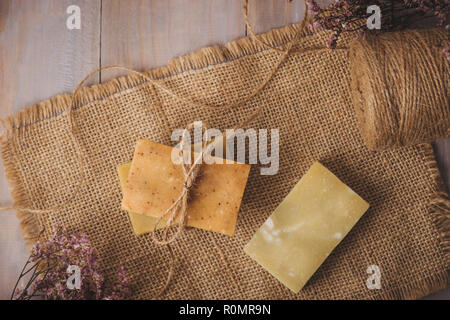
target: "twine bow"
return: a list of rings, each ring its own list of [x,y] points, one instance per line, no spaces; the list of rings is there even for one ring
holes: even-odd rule
[[[73,113],[79,92],[86,81],[99,71],[110,69],[121,69],[144,78],[147,83],[186,104],[198,107],[208,108],[215,111],[222,110],[244,105],[263,90],[273,77],[283,63],[291,53],[300,54],[315,51],[329,50],[325,47],[292,50],[305,28],[308,15],[306,3],[304,17],[294,36],[287,44],[279,48],[271,46],[257,37],[250,25],[247,13],[248,0],[244,0],[243,12],[245,21],[252,39],[268,49],[280,53],[280,57],[275,63],[270,71],[260,84],[250,91],[248,95],[232,103],[217,105],[212,105],[205,101],[200,102],[194,99],[177,94],[165,85],[161,80],[155,79],[144,73],[122,66],[111,66],[101,67],[88,74],[77,86],[72,95],[72,102],[66,109],[73,148],[77,154],[80,171],[80,180],[73,193],[60,204],[50,209],[34,209],[15,206],[0,207],[0,210],[8,210],[12,209],[23,212],[33,214],[57,212],[65,208],[77,195],[80,191],[85,179],[84,152],[78,140],[78,127],[74,124]],[[180,194],[173,204],[158,218],[155,228],[151,235],[152,241],[158,244],[167,246],[171,257],[169,271],[165,284],[155,298],[162,294],[168,286],[174,272],[175,256],[170,244],[181,234],[185,227],[189,195],[200,173],[203,154],[209,154],[216,142],[211,142],[205,146],[202,145],[201,153],[195,154],[193,164],[183,162],[182,166],[184,178],[183,188]],[[241,128],[246,126],[256,118],[262,112],[262,106],[260,106],[235,128]],[[192,123],[186,127],[182,137],[180,155],[184,156],[187,146],[187,134],[192,127]],[[166,219],[166,225],[159,239],[155,229],[162,219]],[[168,231],[179,216],[177,231],[169,236]],[[209,233],[212,242],[218,249],[226,265],[223,253],[215,241],[214,237]],[[7,132],[3,132],[0,137],[6,136]],[[238,286],[233,276],[232,277],[234,284]],[[345,48],[338,48],[335,50],[345,50]],[[225,136],[225,141],[231,136]]]
[[[152,234],[152,241],[158,244],[163,245],[172,243],[181,234],[184,229],[186,221],[188,202],[190,192],[196,181],[201,169],[203,155],[211,151],[214,144],[212,142],[206,145],[206,147],[202,144],[201,150],[198,154],[194,154],[194,160],[192,164],[187,159],[186,155],[190,157],[191,154],[190,149],[191,148],[189,136],[189,131],[194,128],[194,123],[190,123],[185,129],[182,136],[180,144],[179,156],[182,160],[181,166],[183,171],[184,181],[182,190],[178,197],[170,207],[157,219]],[[163,230],[161,238],[158,238],[156,230],[162,219],[166,219],[166,225]],[[168,232],[170,228],[178,217],[180,220],[176,232],[169,237]],[[206,131],[207,127],[202,126],[202,132]]]
[[[194,186],[197,179],[200,173],[204,155],[210,155],[213,148],[215,148],[218,142],[222,142],[222,143],[235,136],[235,130],[230,130],[225,135],[215,139],[215,140],[206,144],[202,143],[201,151],[194,155],[194,160],[192,164],[185,160],[189,157],[191,157],[189,131],[194,128],[195,123],[191,123],[184,129],[180,144],[180,149],[178,155],[182,160],[182,167],[184,179],[182,191],[174,202],[156,221],[152,234],[152,241],[163,246],[172,243],[181,234],[185,227],[188,205],[189,195],[191,190]],[[158,238],[156,230],[162,219],[166,220],[166,225],[163,230],[161,238]],[[169,237],[168,232],[170,228],[178,217],[180,220],[176,232]],[[202,133],[208,129],[208,126],[202,125]]]
[[[107,66],[98,68],[87,75],[77,86],[72,94],[72,103],[68,105],[66,112],[68,120],[72,145],[77,155],[80,172],[80,180],[73,193],[62,202],[54,207],[46,209],[36,209],[17,206],[10,206],[0,207],[0,211],[5,210],[18,210],[26,213],[37,214],[57,212],[67,207],[80,191],[84,182],[85,174],[83,151],[77,137],[77,133],[78,129],[73,120],[73,110],[76,105],[77,97],[86,81],[91,77],[101,71],[111,69],[115,69],[124,70],[143,78],[150,84],[182,102],[196,107],[207,108],[216,111],[219,109],[229,109],[243,105],[263,90],[273,77],[279,68],[291,52],[296,53],[304,53],[308,51],[329,50],[326,48],[317,48],[293,51],[292,49],[296,42],[299,36],[303,31],[307,22],[308,12],[305,0],[305,11],[303,20],[296,32],[294,37],[287,44],[285,49],[276,48],[257,38],[249,22],[247,12],[248,0],[244,0],[243,5],[243,11],[244,19],[251,33],[252,39],[270,50],[274,50],[282,53],[279,59],[274,65],[272,69],[264,80],[246,96],[234,102],[217,105],[212,105],[205,101],[199,102],[194,99],[179,95],[169,88],[160,80],[152,78],[148,74],[126,67],[115,65]],[[259,106],[249,117],[240,124],[241,127],[253,121],[261,112],[263,106]],[[1,140],[5,138],[8,130],[4,130],[0,135]],[[177,203],[182,203],[181,198]]]

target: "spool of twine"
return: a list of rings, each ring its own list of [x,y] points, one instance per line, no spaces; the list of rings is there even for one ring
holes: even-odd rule
[[[407,34],[404,38],[400,35],[364,39],[354,42],[350,52],[353,95],[362,133],[369,147],[410,144],[402,141],[412,141],[416,143],[426,139],[433,140],[441,136],[447,136],[450,120],[450,113],[448,101],[448,63],[438,49],[433,49],[429,43],[439,43],[439,39],[444,40],[443,31],[427,31]],[[72,95],[72,104],[68,105],[66,111],[72,143],[77,155],[80,169],[80,179],[74,193],[68,196],[66,200],[53,208],[38,209],[13,206],[0,207],[0,211],[13,209],[34,214],[57,212],[65,208],[82,189],[85,175],[84,152],[78,140],[78,128],[73,118],[73,109],[76,104],[78,95],[86,80],[101,70],[114,69],[121,69],[144,78],[148,84],[158,88],[167,94],[189,105],[217,110],[232,108],[243,105],[261,92],[272,79],[286,59],[292,54],[306,54],[319,51],[329,51],[326,47],[293,49],[307,24],[307,11],[293,38],[282,48],[274,47],[258,38],[251,27],[247,13],[248,0],[244,0],[243,12],[245,22],[253,40],[259,43],[268,49],[278,52],[279,56],[265,78],[243,98],[233,102],[216,105],[211,105],[205,101],[197,101],[183,95],[179,95],[164,85],[163,81],[155,79],[144,73],[123,66],[109,66],[98,68],[86,76],[78,85]],[[213,147],[212,143],[205,147],[193,165],[183,166],[184,180],[183,188],[174,205],[170,206],[163,215],[169,220],[160,239],[154,231],[151,238],[155,243],[167,246],[170,256],[168,276],[162,288],[156,296],[160,295],[167,289],[174,272],[175,256],[170,244],[183,232],[189,193],[201,169],[201,155]],[[258,106],[244,121],[237,124],[236,129],[245,127],[261,114],[262,106]],[[408,138],[409,130],[405,130],[404,126],[418,123],[422,130],[412,138]],[[169,236],[167,232],[179,213],[182,217],[181,222],[173,235]],[[383,133],[382,138],[368,139],[377,136],[371,132],[382,129],[388,133]],[[390,98],[391,94],[396,94],[397,90],[405,90],[395,99]],[[403,53],[389,61],[397,51]],[[400,103],[405,106],[392,111]],[[397,137],[394,144],[388,137]],[[226,265],[222,251],[217,249]],[[420,64],[420,70],[415,70],[416,64]],[[218,247],[212,235],[210,240]],[[334,50],[348,50],[341,47]],[[385,109],[390,109],[391,113],[387,114]],[[185,129],[191,129],[190,123]],[[410,99],[406,105],[405,99]],[[425,116],[421,113],[431,113]],[[3,132],[0,138],[7,133]],[[385,42],[382,38],[388,38]]]
[[[389,33],[377,35],[368,35],[352,42],[349,51],[352,97],[358,120],[361,134],[368,148],[372,150],[380,150],[394,147],[424,143],[448,137],[450,133],[449,76],[449,63],[440,47],[448,44],[448,32],[443,29],[429,29]]]

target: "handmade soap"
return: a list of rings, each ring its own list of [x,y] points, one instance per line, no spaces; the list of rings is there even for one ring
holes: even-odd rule
[[[129,216],[132,227],[136,235],[141,235],[153,231],[158,218],[145,216],[137,213],[129,212]],[[129,174],[131,163],[127,163],[118,166],[117,168],[120,184],[122,190],[125,188],[126,182]],[[161,221],[157,227],[158,229],[165,226],[165,221]]]
[[[342,182],[317,161],[301,179],[255,234],[249,243],[245,246],[244,251],[287,287],[296,293],[301,289],[332,251],[346,235],[369,207],[368,203]]]
[[[126,185],[123,192],[122,209],[139,214],[152,217],[160,217],[175,201],[181,192],[184,181],[181,165],[173,163],[171,157],[172,147],[145,140],[139,140],[136,147]],[[201,175],[196,179],[195,187],[191,190],[186,219],[186,225],[228,235],[234,235],[238,213],[250,169],[250,165],[234,162],[219,164],[203,164]]]

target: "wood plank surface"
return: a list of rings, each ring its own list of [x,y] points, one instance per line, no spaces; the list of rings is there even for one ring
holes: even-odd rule
[[[256,33],[260,33],[268,31],[273,28],[281,27],[285,25],[302,21],[304,14],[305,8],[303,0],[285,0],[281,1],[267,0],[249,0],[248,13],[252,27]],[[335,0],[317,0],[319,5],[324,6],[333,2]]]
[[[248,35],[242,16],[242,0],[75,0],[0,0],[0,118],[18,110],[59,93],[72,91],[78,82],[89,72],[100,66],[118,64],[141,70],[165,65],[169,59],[191,52],[208,45],[221,44]],[[8,299],[15,280],[28,255],[22,238],[18,221],[13,212],[0,212],[0,299]],[[302,20],[304,12],[303,0],[250,0],[248,13],[256,33]],[[434,143],[439,166],[446,185],[450,185],[450,139]],[[67,7],[74,4],[81,8],[81,30],[68,30],[66,26]],[[0,165],[0,205],[11,202],[3,169]],[[117,76],[117,72],[106,71],[91,79],[90,83],[107,80]],[[435,299],[450,299],[450,290],[445,290],[429,297]],[[322,3],[330,3],[334,0],[321,0]]]
[[[193,1],[185,0],[168,1],[164,0],[123,1],[117,0],[103,0],[102,11],[102,45],[101,49],[102,65],[122,65],[141,70],[165,65],[169,59],[192,52],[205,46],[225,43],[245,36],[245,26],[242,16],[242,0],[197,0]],[[102,74],[102,81],[115,77],[119,72],[109,71]]]
[[[248,9],[248,16],[254,31],[258,33],[266,32],[273,28],[276,28],[302,20],[304,13],[304,8],[303,1],[283,1],[261,0],[249,0]]]
[[[34,1],[12,0],[0,0],[0,118],[59,93],[72,91],[80,80],[88,73],[99,66],[100,52],[100,0],[44,0]],[[0,299],[8,299],[21,268],[28,257],[28,251],[25,247],[18,221],[14,212],[0,212]],[[68,5],[78,5],[81,10],[81,30],[69,30],[66,25],[66,19],[70,16],[66,12]],[[12,204],[4,172],[3,165],[0,165],[0,204]],[[97,82],[96,78],[90,82]]]

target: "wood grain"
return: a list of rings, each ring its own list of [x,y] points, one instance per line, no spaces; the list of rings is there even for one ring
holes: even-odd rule
[[[70,0],[10,1],[0,0],[0,117],[4,117],[12,112],[16,112],[32,104],[48,98],[59,93],[72,91],[78,82],[90,71],[99,66],[100,52],[100,0]],[[0,212],[0,299],[8,299],[19,272],[28,256],[28,250],[25,248],[18,221],[14,212]],[[68,30],[66,26],[67,15],[66,8],[73,3],[81,8],[81,30]],[[11,200],[3,168],[1,164],[0,175],[0,204],[10,204]],[[91,82],[98,81],[94,78]]]
[[[273,28],[281,27],[290,24],[299,22],[303,20],[305,9],[304,0],[287,0],[283,1],[265,0],[249,0],[248,13],[251,24],[256,33],[260,33],[268,31]],[[333,2],[335,0],[317,0],[318,4],[324,6]]]
[[[78,82],[88,73],[101,65],[119,64],[142,70],[163,65],[170,59],[193,51],[205,46],[224,43],[248,35],[242,17],[242,0],[132,0],[128,1],[112,0],[0,0],[0,117],[62,92],[72,91]],[[18,221],[13,212],[0,212],[0,299],[7,299],[18,274],[28,255],[24,245]],[[304,12],[303,0],[249,0],[249,15],[256,33],[262,32],[301,20]],[[434,143],[438,163],[447,188],[450,184],[450,139]],[[67,16],[66,9],[71,3],[81,7],[81,30],[68,30],[65,23]],[[2,167],[0,165],[0,204],[10,203],[11,199]],[[89,83],[108,80],[118,74],[109,72],[92,78]],[[450,289],[429,297],[433,299],[450,299]],[[322,3],[330,3],[334,0],[321,0]]]
[[[265,32],[273,28],[277,28],[289,24],[301,21],[304,14],[304,6],[303,1],[294,0],[292,1],[283,1],[261,0],[249,0],[248,13],[250,21],[254,31],[257,33]]]
[[[89,71],[99,66],[100,27],[100,0],[86,0],[78,1],[68,0],[60,1],[56,0],[28,1],[9,1],[1,1],[0,25],[2,29],[0,36],[0,67],[2,71],[0,81],[2,111],[5,107],[12,111],[18,111],[27,106],[50,97],[57,93],[70,92]],[[78,5],[81,10],[81,30],[68,30],[66,26],[66,20],[68,16],[65,9],[72,4]]]
[[[205,46],[225,43],[241,37],[245,36],[245,26],[242,16],[242,0],[197,0],[193,1],[179,0],[170,1],[162,0],[127,1],[113,0],[104,0],[102,7],[102,35],[101,60],[103,66],[115,64],[123,65],[133,68],[142,70],[165,65],[169,59],[192,52]],[[101,75],[103,81],[116,76],[118,72],[109,72]]]
[[[222,1],[192,1],[188,4],[183,0],[173,1],[169,4],[161,0],[138,2],[142,7],[137,8],[135,0],[130,7],[117,0],[104,0],[103,5],[102,42],[102,65],[121,64],[140,69],[146,69],[163,65],[170,59],[193,51],[205,46],[227,42],[248,34],[245,25],[242,20],[242,0]],[[291,23],[301,21],[304,14],[304,7],[303,0],[282,1],[278,0],[249,0],[249,17],[255,32],[259,33]],[[450,183],[450,139],[435,143],[436,156],[444,181],[448,187]],[[430,299],[450,299],[450,290],[445,290],[431,296]],[[334,0],[319,0],[320,5],[330,4]],[[113,74],[109,74],[101,80],[112,78]],[[209,18],[202,15],[209,11]],[[201,31],[208,27],[208,32]]]

